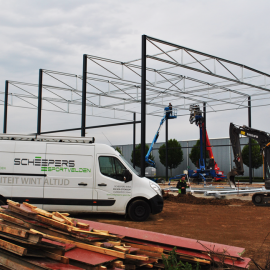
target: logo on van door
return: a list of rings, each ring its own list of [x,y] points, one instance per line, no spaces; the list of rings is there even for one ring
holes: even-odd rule
[[[52,166],[59,167],[65,167],[63,166],[70,167],[75,167],[75,160],[65,160],[41,159],[41,157],[35,157],[35,158],[31,160],[26,158],[21,158],[23,159],[17,158],[15,158],[14,161],[14,165],[21,165],[25,166],[29,165],[38,166],[44,166],[48,167]]]
[[[84,173],[91,172],[91,169],[86,168],[82,168],[76,169],[75,166],[75,160],[59,160],[47,159],[43,159],[40,157],[35,157],[34,159],[20,158],[15,158],[14,161],[14,165],[29,166],[39,166],[41,167],[41,171],[54,171],[58,172],[62,171],[67,172],[82,172]]]

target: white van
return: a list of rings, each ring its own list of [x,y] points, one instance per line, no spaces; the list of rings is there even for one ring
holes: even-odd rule
[[[163,202],[160,186],[148,179],[140,177],[137,171],[113,148],[107,145],[94,143],[94,138],[61,137],[12,135],[0,134],[0,203],[5,204],[7,199],[11,199],[17,202],[27,202],[49,211],[88,212],[102,212],[124,214],[128,214],[132,220],[141,221],[145,220],[149,217],[150,213],[155,214],[161,212],[163,208]]]

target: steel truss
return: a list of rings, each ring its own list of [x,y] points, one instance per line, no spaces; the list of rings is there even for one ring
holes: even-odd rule
[[[189,115],[189,105],[196,103],[204,104],[204,112],[210,113],[235,109],[248,109],[249,123],[251,127],[251,98],[253,107],[270,105],[267,98],[270,93],[270,75],[247,66],[228,60],[148,36],[142,35],[142,58],[124,62],[91,55],[83,54],[83,74],[79,75],[43,69],[39,70],[39,83],[35,84],[10,81],[6,81],[6,91],[0,93],[4,95],[4,100],[0,100],[4,105],[4,124],[3,133],[7,132],[7,107],[11,106],[34,109],[38,111],[37,122],[37,134],[41,134],[41,110],[81,115],[81,126],[69,130],[81,130],[81,136],[85,136],[86,125],[86,116],[100,117],[117,120],[119,124],[140,122],[135,120],[137,114],[141,114],[141,128],[142,160],[144,160],[145,152],[146,115],[160,117],[163,113],[164,106],[171,102],[178,112],[178,116]],[[144,177],[144,162],[141,166],[141,173]]]
[[[251,128],[251,97],[253,101],[253,107],[270,105],[265,97],[270,94],[269,83],[269,79],[270,75],[247,66],[225,59],[211,55],[175,44],[148,36],[142,35],[141,82],[141,127],[141,143],[142,147],[141,156],[141,173],[144,177],[145,167],[144,163],[145,149],[145,138],[146,116],[145,112],[149,99],[149,82],[150,70],[160,77],[164,80],[158,82],[162,84],[166,82],[167,84],[163,93],[178,93],[178,100],[172,101],[177,103],[173,106],[182,109],[187,105],[185,101],[198,103],[202,103],[204,108],[204,116],[206,120],[206,106],[209,112],[214,112],[227,110],[248,108],[248,124]],[[249,165],[250,173],[250,183],[251,181],[251,139],[249,143],[250,155]],[[166,176],[168,179],[168,167],[166,164]],[[159,100],[159,95],[150,101]],[[139,61],[138,59],[131,62]],[[155,49],[155,54],[152,53]]]

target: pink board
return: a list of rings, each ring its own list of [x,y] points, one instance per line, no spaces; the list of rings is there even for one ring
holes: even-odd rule
[[[46,269],[64,270],[82,270],[84,269],[70,264],[66,264],[52,260],[48,259],[38,258],[28,258],[23,260],[38,266],[43,267]]]
[[[223,255],[224,250],[233,257],[240,257],[242,253],[244,253],[245,249],[238,247],[225,245],[209,242],[203,241],[199,241],[195,239],[191,239],[182,237],[165,234],[148,231],[136,229],[114,225],[84,220],[80,220],[83,222],[89,224],[94,228],[100,230],[107,230],[113,234],[119,234],[124,235],[127,237],[138,239],[145,241],[149,241],[177,247],[189,249],[202,251],[213,250],[217,253],[219,252]],[[207,249],[203,248],[204,245]]]
[[[242,258],[238,258],[238,260],[224,259],[224,263],[228,264],[229,265],[233,265],[237,267],[244,268],[246,268],[251,260],[252,259],[240,257]],[[205,254],[198,252],[195,251],[178,248],[176,249],[176,253],[181,254],[197,257],[197,258],[209,260],[211,258],[206,254]],[[167,251],[170,251],[174,248],[165,245],[159,244],[147,243],[148,246],[158,247],[162,248]],[[130,242],[142,245],[145,245],[145,242],[138,240],[130,239],[126,239],[126,241],[130,241]],[[213,255],[212,259],[213,259],[217,262],[223,261],[222,257],[214,257]]]
[[[91,251],[82,249],[80,248],[75,248],[71,250],[66,252],[64,256],[70,259],[85,263],[93,266],[108,262],[110,262],[119,259],[119,258]]]

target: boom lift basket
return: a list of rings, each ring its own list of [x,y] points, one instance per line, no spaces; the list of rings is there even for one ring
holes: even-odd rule
[[[167,116],[168,119],[172,119],[177,118],[177,110],[176,108],[172,108],[172,109],[171,111],[169,107],[165,107],[164,110],[164,115],[168,115]]]

